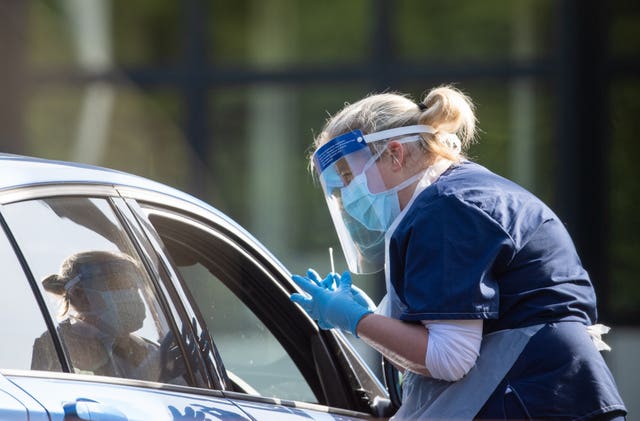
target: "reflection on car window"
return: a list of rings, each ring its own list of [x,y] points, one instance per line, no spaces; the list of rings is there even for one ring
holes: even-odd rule
[[[0,264],[3,274],[2,282],[6,293],[0,294],[0,319],[4,322],[0,323],[0,338],[4,338],[0,347],[0,368],[23,369],[30,369],[32,354],[32,346],[35,340],[46,328],[44,320],[28,281],[4,232],[0,229]],[[58,360],[56,364],[51,364],[50,371],[63,371]],[[49,342],[49,347],[55,351],[53,344]]]
[[[262,396],[310,402],[317,402],[316,397],[295,364],[277,339],[254,313],[237,295],[252,293],[248,290],[252,283],[272,282],[263,275],[266,279],[251,279],[259,270],[248,266],[257,264],[242,256],[230,243],[212,235],[208,229],[161,218],[150,217],[151,221],[163,240],[192,296],[206,321],[208,330],[219,351],[228,374],[239,390],[249,393],[257,393]]]
[[[41,281],[45,291],[59,296],[63,306],[60,316],[66,316],[59,326],[59,332],[69,352],[72,365],[77,372],[109,376],[151,380],[160,380],[160,348],[158,344],[134,333],[142,327],[145,316],[145,307],[138,288],[142,273],[135,260],[126,254],[103,251],[87,251],[69,256],[63,263],[59,273],[50,275]],[[49,339],[47,334],[38,339],[34,345],[33,369],[49,369],[50,354],[40,342]]]
[[[172,341],[167,322],[160,309],[151,282],[130,241],[107,200],[69,197],[16,203],[6,207],[6,219],[34,275],[43,291],[52,314],[57,317],[57,332],[67,353],[68,360],[74,372],[79,373],[184,384],[184,365],[176,364],[175,360],[181,358]],[[59,361],[52,344],[50,332],[46,331],[33,342],[32,368],[40,370],[59,370]]]

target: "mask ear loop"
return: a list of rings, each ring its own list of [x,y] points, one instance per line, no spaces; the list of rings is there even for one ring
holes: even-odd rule
[[[74,277],[75,278],[70,279],[66,284],[65,282],[64,289],[67,294],[81,279],[81,275],[79,274]]]
[[[419,143],[423,140],[422,136],[418,135],[412,135],[408,136],[404,136],[404,137],[399,139],[398,142],[402,144],[414,142],[418,142]],[[392,154],[391,156],[394,163],[400,166],[402,165],[398,158],[394,155]]]
[[[371,158],[369,160],[363,167],[361,174],[366,172],[380,157],[384,152],[388,150],[387,143],[384,148]],[[423,139],[420,135],[409,135],[411,136],[405,136],[397,141],[402,144],[413,142],[417,142]],[[396,186],[389,190],[396,189],[400,190],[411,184],[414,180],[422,174],[418,173]],[[401,165],[399,159],[392,154],[391,156],[393,161],[399,165]]]
[[[357,175],[364,174],[384,153],[387,149],[388,141],[381,150],[377,151],[364,165],[361,172]],[[406,143],[415,142],[420,140],[423,138],[419,135],[410,135],[408,136],[404,136],[397,141],[402,144]],[[397,157],[391,155],[393,160],[399,165],[401,165]],[[374,150],[376,149],[374,145]],[[344,188],[348,186],[342,187]]]
[[[79,274],[73,278],[66,282],[63,288],[64,288],[64,292],[63,299],[65,303],[64,304],[64,311],[63,309],[61,315],[67,314],[69,310],[70,304],[69,292],[81,279],[81,275]]]

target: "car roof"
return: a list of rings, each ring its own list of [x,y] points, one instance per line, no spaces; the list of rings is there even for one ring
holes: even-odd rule
[[[170,196],[187,202],[211,213],[228,224],[228,228],[232,229],[254,243],[263,253],[278,261],[267,248],[242,226],[227,215],[209,204],[189,194],[164,184],[139,176],[124,172],[97,166],[73,162],[54,160],[4,153],[0,153],[0,194],[4,191],[29,187],[53,185],[93,185],[134,188]]]
[[[45,159],[4,153],[0,153],[0,190],[5,190],[30,186],[53,184],[92,184],[134,187],[161,193],[191,201],[200,200],[179,190],[143,177],[107,168],[80,163]]]

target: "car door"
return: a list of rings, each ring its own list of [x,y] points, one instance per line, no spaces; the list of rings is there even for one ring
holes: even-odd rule
[[[218,313],[202,312],[208,301],[193,299],[192,291],[199,297],[211,292],[181,278],[188,269],[174,263],[180,260],[164,254],[168,249],[149,221],[154,218],[131,200],[128,206],[113,187],[60,185],[25,188],[0,196],[0,219],[6,235],[7,256],[13,256],[14,272],[7,271],[4,281],[14,295],[2,297],[9,303],[0,310],[4,320],[20,319],[20,323],[2,323],[8,337],[15,338],[0,350],[0,415],[22,417],[25,411],[31,419],[108,419],[112,420],[255,419],[353,419],[376,413],[371,396],[384,396],[384,391],[377,385],[371,385],[371,374],[348,346],[323,340],[315,325],[288,300],[288,293],[275,281],[269,255],[253,256],[236,243],[239,237],[226,236],[238,228],[224,226],[222,240],[225,245],[202,255],[216,264],[204,267],[223,269],[219,276],[231,284],[243,280],[275,298],[282,310],[275,319],[265,303],[255,307],[255,294],[231,290],[229,297],[240,295],[244,310],[237,302],[232,307],[250,316],[241,323],[261,326],[245,345],[221,340],[225,356],[240,356],[240,350],[267,350],[248,358],[230,359],[228,371],[211,337]],[[71,267],[69,258],[88,252],[126,254],[141,270],[136,281],[134,294],[144,305],[144,321],[135,334],[141,342],[161,348],[167,337],[172,337],[171,354],[183,370],[169,378],[159,378],[156,370],[138,370],[143,364],[118,365],[118,370],[108,371],[96,364],[88,365],[86,356],[104,355],[96,350],[95,341],[87,344],[68,335],[69,306],[65,295],[84,283],[83,278],[69,275],[60,293],[45,286],[45,281],[53,276],[64,279],[65,268]],[[206,252],[212,228],[205,224],[197,228],[206,234],[193,237],[205,240]],[[181,201],[173,211],[190,205]],[[22,299],[14,294],[19,285],[22,291]],[[261,334],[269,340],[254,342]],[[164,195],[160,203],[171,202]],[[113,269],[95,271],[111,273]]]
[[[320,331],[315,323],[288,299],[294,289],[284,268],[249,235],[232,222],[192,204],[159,197],[146,197],[128,201],[161,254],[169,257],[167,264],[171,267],[191,306],[197,309],[204,328],[212,339],[222,363],[222,383],[229,383],[224,393],[251,415],[259,419],[266,408],[278,408],[286,412],[305,410],[347,416],[385,415],[389,408],[383,388],[342,336],[332,332]]]
[[[162,274],[153,271],[145,248],[132,240],[133,232],[118,209],[126,208],[113,188],[58,186],[22,190],[2,198],[1,219],[3,230],[0,242],[4,272],[0,328],[6,340],[0,348],[0,414],[3,419],[19,418],[26,413],[32,419],[106,419],[113,420],[250,419],[245,412],[223,395],[212,382],[199,342],[199,327],[171,298],[161,281]],[[137,330],[119,336],[127,339],[125,348],[120,340],[107,341],[104,334],[83,321],[89,320],[70,301],[70,294],[86,282],[84,278],[113,280],[117,265],[109,264],[66,280],[62,289],[49,288],[45,280],[62,279],[70,266],[70,256],[86,256],[87,252],[103,255],[126,255],[139,269],[129,296],[142,306],[143,319]],[[92,285],[96,302],[109,303],[96,280]],[[118,307],[108,314],[116,315],[126,307]]]

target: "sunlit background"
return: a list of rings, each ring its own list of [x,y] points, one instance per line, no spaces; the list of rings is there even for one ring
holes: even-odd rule
[[[312,266],[324,273],[330,269],[328,247],[336,249],[337,269],[346,267],[320,191],[307,170],[307,157],[314,133],[320,130],[328,114],[371,92],[400,91],[419,99],[433,86],[451,82],[475,99],[482,134],[470,157],[532,190],[558,212],[570,231],[598,292],[601,322],[614,327],[607,341],[615,348],[606,356],[632,413],[640,410],[640,366],[635,355],[640,349],[640,167],[637,162],[640,151],[640,3],[630,0],[183,0],[1,0],[0,5],[0,151],[101,165],[148,177],[186,191],[218,207],[253,233],[295,273]],[[383,293],[379,275],[356,279],[375,298]]]

